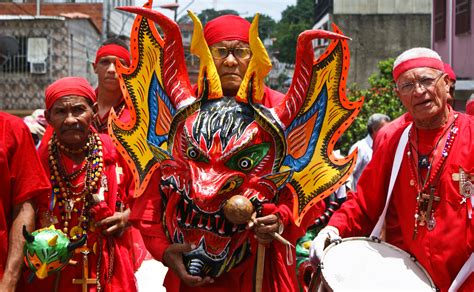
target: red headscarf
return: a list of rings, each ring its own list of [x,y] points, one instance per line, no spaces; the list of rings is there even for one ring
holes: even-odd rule
[[[427,67],[439,70],[440,71],[444,71],[444,65],[439,54],[432,50],[427,48],[413,48],[405,51],[397,57],[394,63],[393,70],[392,74],[395,81],[397,81],[399,76],[403,73],[411,69],[419,67]]]
[[[48,86],[45,92],[45,99],[46,109],[49,110],[52,106],[59,98],[72,95],[81,96],[92,101],[92,102],[96,102],[96,96],[94,90],[91,86],[87,80],[81,77],[66,77],[58,80]]]
[[[130,52],[125,48],[121,46],[114,44],[107,44],[109,45],[104,45],[100,47],[96,54],[95,64],[97,64],[102,57],[107,56],[114,56],[121,59],[125,60],[127,66],[130,66]]]
[[[216,43],[226,40],[236,40],[244,42],[249,44],[249,35],[250,23],[242,17],[234,15],[225,15],[216,18],[210,21],[205,25],[204,32],[204,36],[208,45],[210,46]]]

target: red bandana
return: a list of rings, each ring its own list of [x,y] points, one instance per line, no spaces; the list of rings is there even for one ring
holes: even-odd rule
[[[398,77],[403,73],[411,69],[419,67],[427,67],[435,69],[442,71],[444,71],[444,65],[442,61],[438,59],[430,57],[417,57],[419,58],[415,58],[409,59],[399,64],[394,68],[393,72],[393,76],[394,80],[398,80]]]
[[[128,50],[121,46],[114,44],[109,44],[101,47],[99,49],[96,54],[95,64],[97,64],[100,59],[101,58],[105,56],[114,56],[121,59],[125,60],[127,66],[130,66],[130,53]]]
[[[250,23],[246,20],[241,17],[234,15],[225,15],[214,19],[208,22],[205,26],[204,30],[204,34],[208,47],[216,43],[226,40],[236,40],[244,42],[249,44],[249,35]]]
[[[96,96],[94,90],[91,86],[87,80],[81,77],[66,77],[56,81],[47,87],[45,94],[45,99],[46,109],[49,110],[52,106],[59,98],[67,96],[75,95],[84,97],[92,101],[92,102],[96,102]]]

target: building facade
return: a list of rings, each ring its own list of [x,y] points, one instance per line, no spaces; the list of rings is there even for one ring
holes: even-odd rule
[[[432,24],[433,28],[432,33],[433,45],[433,49],[439,53],[445,62],[450,64],[457,76],[455,100],[455,108],[459,110],[464,110],[466,101],[472,93],[474,95],[474,58],[472,57],[474,50],[474,37],[473,33],[474,17],[474,6],[471,0],[433,0],[433,20]]]
[[[368,86],[367,80],[370,75],[378,71],[377,64],[381,61],[396,56],[405,50],[414,47],[430,47],[431,21],[431,0],[395,0],[391,1],[383,0],[315,0],[315,12],[316,22],[313,28],[330,30],[333,23],[341,29],[343,33],[352,39],[349,43],[351,61],[348,79],[348,84],[357,83],[358,87],[363,88]],[[327,45],[323,39],[314,45],[322,49]]]

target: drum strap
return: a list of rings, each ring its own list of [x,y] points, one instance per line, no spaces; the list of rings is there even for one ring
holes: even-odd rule
[[[383,211],[379,218],[377,223],[370,236],[370,238],[375,238],[380,239],[382,229],[390,200],[395,182],[398,175],[401,164],[403,157],[404,150],[407,144],[408,140],[408,135],[410,130],[412,126],[411,122],[405,129],[400,138],[396,151],[394,161],[392,167],[391,175],[388,190],[386,199],[386,203]]]
[[[448,292],[453,292],[457,291],[474,270],[474,253],[472,253],[468,260],[466,262],[461,269],[454,280],[449,289]]]

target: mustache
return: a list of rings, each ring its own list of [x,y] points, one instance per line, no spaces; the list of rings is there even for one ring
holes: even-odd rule
[[[62,126],[60,129],[60,133],[62,133],[66,131],[73,130],[84,131],[85,129],[82,125],[78,124],[74,124],[76,125],[68,126]]]

